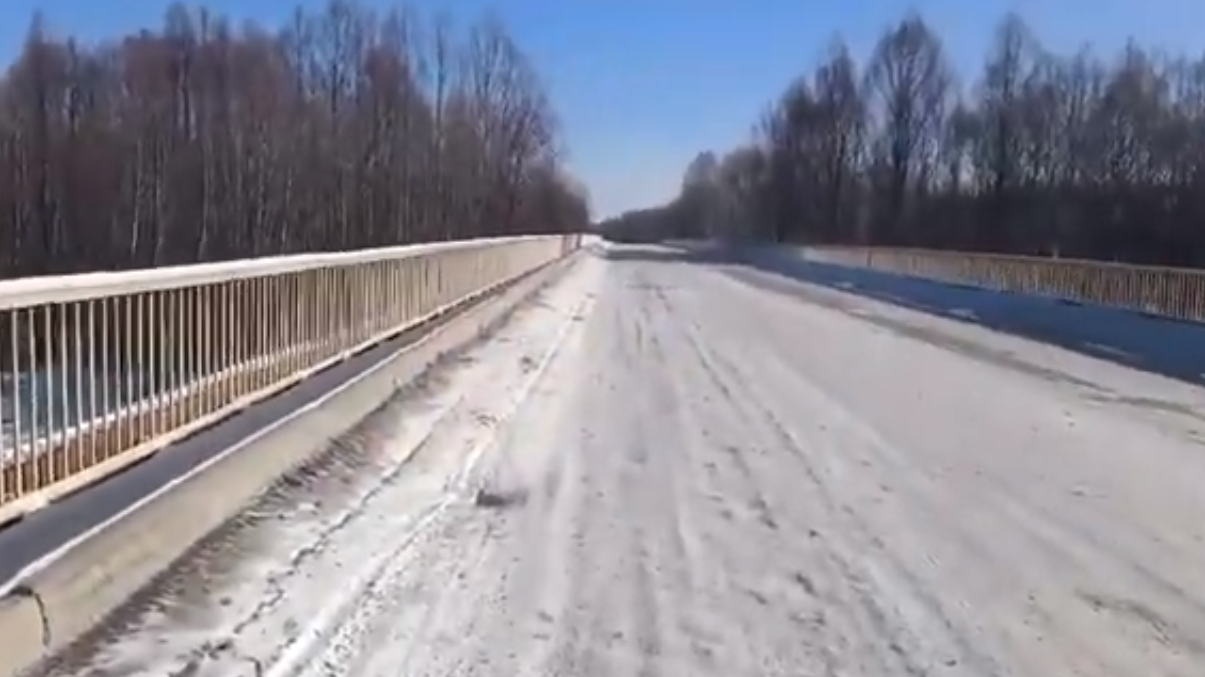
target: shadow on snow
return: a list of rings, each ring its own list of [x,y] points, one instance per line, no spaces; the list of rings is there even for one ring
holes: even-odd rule
[[[1135,311],[1075,303],[1046,297],[999,292],[935,282],[918,278],[862,269],[804,261],[797,252],[784,248],[728,245],[682,244],[674,245],[614,245],[600,255],[615,262],[644,261],[738,265],[798,281],[852,293],[907,308],[1054,345],[1111,362],[1197,384],[1205,380],[1205,325],[1148,316]]]

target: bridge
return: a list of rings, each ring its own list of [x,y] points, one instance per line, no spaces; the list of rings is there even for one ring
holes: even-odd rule
[[[1192,674],[1205,660],[1205,491],[1204,420],[1205,283],[1195,271],[1076,261],[909,250],[680,242],[619,246],[586,235],[503,238],[0,283],[0,675],[215,675],[582,674],[742,675],[747,674]]]

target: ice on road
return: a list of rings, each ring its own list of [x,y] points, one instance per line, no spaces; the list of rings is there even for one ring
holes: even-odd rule
[[[293,646],[310,645],[294,665],[307,677],[484,676],[976,675],[1200,676],[1205,668],[1205,464],[1200,441],[1205,395],[1198,389],[957,323],[735,267],[679,261],[659,250],[630,247],[584,258],[550,294],[548,317],[511,331],[545,332],[516,372],[477,377],[500,392],[488,432],[447,434],[423,469],[506,498],[483,508],[448,481],[409,504],[446,507],[421,525],[357,536],[361,565],[375,553],[389,552],[335,623],[318,635],[298,634]],[[306,582],[286,595],[337,595],[342,578]],[[283,658],[261,641],[260,660],[269,666]],[[398,497],[397,515],[415,513]]]

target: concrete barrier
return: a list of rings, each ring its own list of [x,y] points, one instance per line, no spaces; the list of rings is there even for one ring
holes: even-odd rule
[[[318,400],[262,430],[188,473],[91,533],[23,579],[0,599],[0,677],[16,677],[73,643],[166,570],[191,547],[233,517],[277,479],[324,450],[335,439],[448,352],[467,345],[509,315],[514,308],[576,261],[575,253],[492,290],[478,295],[449,310],[457,315],[410,344],[372,366]]]

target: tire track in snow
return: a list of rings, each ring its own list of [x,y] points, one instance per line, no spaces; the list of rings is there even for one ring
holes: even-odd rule
[[[429,519],[418,525],[413,532],[383,551],[361,574],[351,594],[329,614],[316,622],[309,641],[302,644],[265,672],[265,677],[333,677],[359,667],[348,656],[370,654],[364,640],[372,636],[382,614],[396,604],[393,593],[399,586],[399,578],[406,573],[409,560],[404,556],[423,533],[437,527],[436,521],[446,513],[467,507],[461,494],[446,497],[433,508]],[[527,367],[522,385],[502,404],[494,418],[498,425],[490,435],[479,439],[467,455],[464,464],[455,477],[462,492],[484,479],[477,471],[485,456],[496,449],[498,432],[520,412],[545,376],[548,370],[578,324],[577,319],[589,307],[591,298],[582,292],[571,290],[567,295],[576,301],[567,312],[562,311],[555,335],[541,356]],[[441,595],[431,609],[438,614],[444,601]]]

